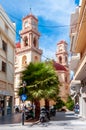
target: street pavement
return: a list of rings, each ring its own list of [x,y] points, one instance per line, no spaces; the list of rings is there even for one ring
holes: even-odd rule
[[[31,123],[33,122],[25,122],[23,127],[22,125],[21,120],[21,114],[17,114],[10,116],[11,115],[7,116],[1,118],[0,116],[0,130],[86,130],[86,119],[84,119],[80,117],[79,116],[74,114],[74,112],[57,112],[55,117],[52,117],[50,121],[48,122],[43,123],[37,122]]]

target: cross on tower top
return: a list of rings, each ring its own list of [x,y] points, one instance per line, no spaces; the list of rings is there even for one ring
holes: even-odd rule
[[[30,7],[30,14],[32,14],[32,11]]]

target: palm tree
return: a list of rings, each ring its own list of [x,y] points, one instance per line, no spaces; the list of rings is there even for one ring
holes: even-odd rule
[[[26,81],[27,85],[25,89],[26,89],[25,93],[26,93],[28,97],[28,101],[29,100],[35,103],[35,105],[38,105],[36,108],[36,112],[40,110],[39,106],[39,103],[38,103],[43,97],[45,100],[49,99],[53,99],[54,101],[59,93],[59,83],[58,76],[57,76],[53,66],[53,62],[42,62],[40,63],[30,63],[25,69],[22,73],[21,79],[22,81]],[[19,95],[21,95],[23,91],[22,89],[24,88],[20,87],[19,91]],[[39,115],[38,112],[36,116]]]

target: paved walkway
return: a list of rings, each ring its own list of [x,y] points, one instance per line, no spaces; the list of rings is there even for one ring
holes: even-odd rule
[[[6,117],[3,121],[3,117],[2,120],[2,124],[1,121],[1,117],[0,120],[0,124],[1,122],[0,129],[0,130],[4,129],[2,130],[86,130],[86,120],[81,118],[80,118],[72,112],[65,112],[67,113],[61,112],[57,112],[56,116],[51,118],[52,119],[48,122],[46,122],[42,124],[40,122],[38,123],[25,122],[25,124],[26,125],[22,126],[21,121],[21,114],[17,114],[12,116],[13,117],[8,116],[10,117]],[[8,118],[8,122],[7,120]],[[4,121],[6,122],[3,122]]]
[[[10,124],[21,123],[21,113],[16,113],[18,114],[9,115],[5,115],[7,116],[0,117],[0,125],[3,124]]]

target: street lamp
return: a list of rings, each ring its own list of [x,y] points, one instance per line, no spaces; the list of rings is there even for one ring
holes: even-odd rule
[[[23,103],[22,114],[22,125],[24,125],[24,111],[25,113],[24,108],[25,110],[24,106],[24,102],[27,98],[27,95],[25,93],[26,81],[23,81],[23,85],[22,83],[23,87],[23,94],[21,95],[21,99]]]

